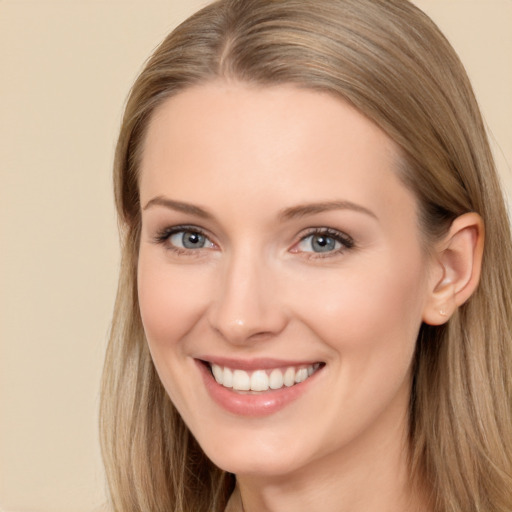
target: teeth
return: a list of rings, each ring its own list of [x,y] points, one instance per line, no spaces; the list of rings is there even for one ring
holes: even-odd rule
[[[222,385],[228,388],[232,388],[233,386],[233,375],[232,371],[228,368],[224,368],[223,372]],[[219,368],[222,372],[222,368],[219,367]]]
[[[283,379],[285,386],[290,387],[294,385],[295,383],[295,372],[294,368],[290,367],[285,371]]]
[[[224,380],[224,372],[222,368],[220,366],[216,365],[212,365],[211,368],[215,379],[219,384],[223,384]]]
[[[272,389],[279,389],[283,387],[284,383],[283,375],[281,371],[278,369],[274,369],[270,374],[269,383],[269,387]]]
[[[233,389],[242,391],[246,391],[250,390],[251,386],[251,381],[248,373],[242,370],[233,370]]]
[[[307,367],[288,367],[284,372],[280,369],[266,370],[260,369],[251,373],[238,369],[232,369],[214,364],[210,365],[214,377],[217,383],[237,391],[264,391],[281,389],[285,386],[290,387],[296,384],[304,381],[314,373],[319,368],[320,364],[318,363]]]
[[[302,368],[296,372],[295,377],[295,383],[298,383],[302,382],[308,378],[308,372],[307,368]]]
[[[250,379],[250,389],[253,391],[267,391],[269,388],[269,377],[264,370],[258,370],[253,373]]]

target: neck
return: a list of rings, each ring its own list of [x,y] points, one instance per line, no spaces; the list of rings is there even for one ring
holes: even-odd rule
[[[242,498],[244,512],[281,512],[286,509],[296,512],[395,512],[427,512],[428,508],[420,497],[422,492],[411,487],[408,464],[407,421],[405,417],[402,423],[394,426],[390,436],[390,428],[384,428],[374,432],[368,432],[345,449],[312,461],[305,467],[287,475],[236,475]]]

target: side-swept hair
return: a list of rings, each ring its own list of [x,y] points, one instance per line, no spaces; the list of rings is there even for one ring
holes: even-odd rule
[[[312,90],[326,91],[352,104],[388,134],[404,153],[398,173],[417,198],[426,247],[446,232],[454,218],[466,212],[478,212],[486,223],[486,238],[482,273],[479,288],[444,326],[422,326],[417,344],[410,407],[410,473],[427,485],[435,512],[510,512],[512,508],[512,246],[508,219],[486,133],[469,80],[453,49],[431,20],[407,0],[220,0],[199,11],[174,30],[152,55],[130,92],[117,147],[114,172],[116,202],[122,238],[122,265],[111,333],[104,370],[101,410],[102,447],[114,511],[123,512],[221,512],[233,487],[233,476],[220,471],[205,456],[166,395],[153,366],[143,332],[137,297],[136,267],[140,233],[139,167],[143,142],[149,119],[164,100],[190,86],[224,78],[265,86],[292,84]]]

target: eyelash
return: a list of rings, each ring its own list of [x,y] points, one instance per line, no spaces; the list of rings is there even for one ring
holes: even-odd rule
[[[293,247],[296,247],[312,236],[323,236],[331,239],[340,244],[342,246],[332,251],[326,251],[325,253],[310,251],[291,250],[292,253],[302,253],[309,259],[319,259],[326,258],[338,255],[355,247],[354,240],[348,235],[335,229],[334,228],[313,228],[303,235],[300,239]],[[195,226],[181,225],[180,226],[168,227],[158,232],[155,236],[153,242],[159,244],[166,245],[166,249],[170,250],[179,255],[194,256],[198,256],[200,252],[198,249],[190,249],[178,247],[168,242],[172,236],[181,232],[186,233],[186,232],[200,235],[213,244],[208,234],[203,230]]]

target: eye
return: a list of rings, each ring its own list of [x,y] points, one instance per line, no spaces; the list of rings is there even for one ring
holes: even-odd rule
[[[177,226],[172,228],[166,228],[155,237],[155,242],[167,245],[169,249],[179,252],[185,252],[203,249],[214,248],[215,244],[200,230],[196,228],[190,227]]]
[[[321,254],[338,253],[353,247],[354,245],[352,238],[336,230],[328,229],[321,229],[313,232],[302,238],[294,248],[294,252],[314,253]]]
[[[298,247],[301,251],[306,252],[318,252],[320,253],[333,251],[340,248],[341,244],[332,237],[321,234],[313,234],[315,235],[310,235],[305,238],[299,243]]]
[[[169,241],[173,246],[186,249],[200,249],[205,247],[209,241],[206,236],[198,232],[192,231],[179,231],[168,237]]]

